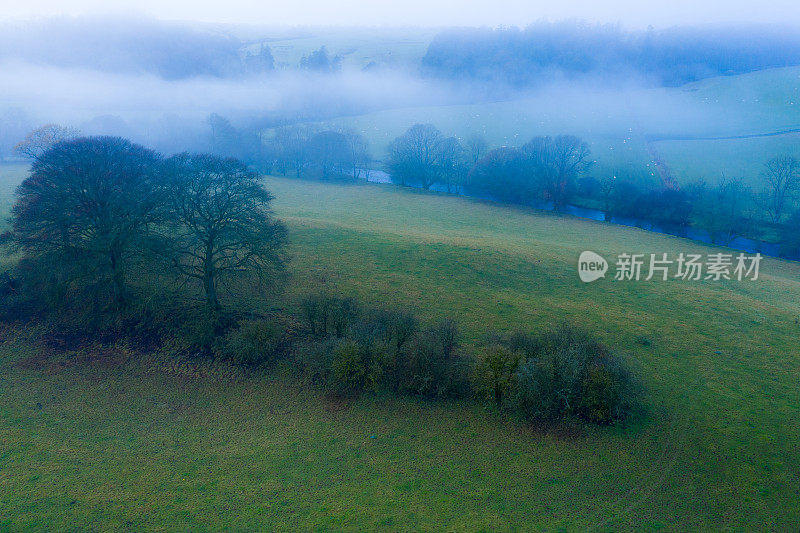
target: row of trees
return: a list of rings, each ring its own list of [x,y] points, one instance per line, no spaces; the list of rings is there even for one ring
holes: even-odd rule
[[[491,151],[475,164],[467,179],[466,186],[469,190],[476,191],[508,202],[528,204],[540,200],[550,201],[556,210],[562,210],[575,194],[578,180],[593,164],[588,144],[576,136],[562,135],[555,137],[535,137],[520,148],[499,148]]]
[[[276,172],[297,177],[316,177],[326,179],[336,177],[359,177],[368,170],[373,163],[369,145],[363,135],[351,130],[320,129],[309,125],[289,125],[276,127],[268,133],[252,129],[234,127],[228,119],[213,113],[206,121],[211,130],[210,151],[215,154],[240,159],[266,172]]]
[[[362,134],[347,130],[316,130],[310,127],[298,126],[284,126],[276,129],[273,137],[266,141],[270,147],[275,170],[285,175],[290,174],[301,177],[307,173],[325,179],[338,176],[357,178],[367,171],[372,163],[372,157],[368,143]]]
[[[483,137],[473,136],[463,142],[454,136],[448,137],[431,124],[415,124],[389,145],[386,167],[395,182],[429,189],[436,184],[449,192],[457,192],[527,205],[549,200],[557,211],[574,201],[591,201],[605,213],[606,220],[624,218],[650,222],[668,231],[682,232],[691,225],[707,230],[714,243],[729,244],[737,235],[760,237],[758,230],[767,230],[770,241],[778,238],[789,256],[796,256],[800,246],[795,246],[800,195],[800,160],[786,155],[776,157],[764,164],[760,189],[754,190],[738,180],[726,180],[714,186],[701,182],[687,184],[679,189],[672,180],[659,189],[643,188],[634,180],[609,176],[599,179],[586,175],[593,163],[588,144],[575,136],[535,137],[519,148],[504,147],[491,149]],[[348,130],[322,130],[300,125],[277,127],[269,138],[234,128],[227,119],[213,114],[209,119],[213,137],[212,151],[218,154],[234,155],[264,170],[297,176],[328,178],[339,177],[357,178],[368,173],[373,164],[368,143],[362,135]],[[50,124],[33,131],[17,147],[17,152],[32,159],[39,157],[53,144],[76,137],[79,133],[73,129]]]
[[[449,192],[461,181],[467,169],[464,158],[464,149],[456,137],[445,137],[435,126],[428,124],[415,124],[389,145],[387,166],[394,180],[404,186],[416,184],[427,190],[435,183],[445,183]]]
[[[693,226],[707,230],[713,243],[728,245],[737,236],[761,237],[764,231],[773,231],[772,240],[776,235],[788,256],[797,257],[798,245],[792,244],[798,240],[800,211],[800,161],[790,156],[779,156],[766,163],[762,175],[762,187],[757,192],[740,180],[726,179],[713,186],[703,181],[690,183],[681,188],[666,188],[648,191],[627,180],[609,176],[600,180],[589,177],[581,181],[578,194],[585,198],[598,200],[607,220],[625,218],[651,222],[667,230],[678,231]]]
[[[428,190],[435,184],[443,184],[449,192],[463,190],[470,194],[491,197],[507,202],[527,204],[542,200],[552,201],[556,209],[562,209],[575,193],[577,181],[593,163],[588,144],[577,137],[565,135],[554,137],[535,137],[520,148],[499,148],[488,151],[488,144],[481,136],[473,136],[463,144],[455,137],[445,137],[435,126],[428,124],[415,124],[390,144],[387,167],[394,181],[405,186],[416,185]]]
[[[588,144],[576,136],[536,137],[520,147],[503,147],[492,149],[481,136],[473,136],[463,143],[455,137],[447,137],[431,124],[415,124],[389,145],[386,166],[394,182],[406,186],[418,186],[428,190],[436,184],[449,191],[490,198],[505,202],[527,205],[550,202],[556,210],[561,210],[571,202],[588,201],[602,209],[607,221],[623,218],[652,223],[667,231],[684,232],[690,225],[706,230],[713,242],[728,245],[736,236],[760,237],[758,228],[767,225],[770,239],[778,238],[787,256],[796,257],[800,250],[800,159],[781,154],[767,162],[761,174],[761,186],[756,192],[739,180],[725,180],[713,186],[701,181],[678,187],[674,180],[667,182],[660,188],[643,187],[634,180],[607,176],[599,180],[588,173],[594,163]]]
[[[284,226],[270,215],[270,195],[261,185],[257,174],[240,161],[202,154],[180,154],[168,158],[119,137],[97,137],[63,140],[41,154],[32,163],[30,176],[19,186],[12,212],[12,229],[3,239],[23,253],[19,271],[30,288],[38,287],[51,296],[47,301],[55,305],[52,295],[81,300],[77,305],[87,305],[81,295],[105,309],[123,309],[130,305],[135,288],[146,278],[170,278],[177,286],[197,289],[210,311],[220,309],[219,287],[242,275],[265,287],[277,279],[283,268],[283,247],[287,238]]]

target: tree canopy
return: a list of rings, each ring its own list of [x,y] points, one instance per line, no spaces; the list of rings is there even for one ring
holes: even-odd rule
[[[158,205],[164,191],[159,182],[159,156],[154,152],[121,138],[110,137],[76,139],[59,143],[39,156],[33,163],[30,176],[17,189],[18,199],[12,210],[13,233],[16,241],[30,258],[51,256],[51,260],[73,266],[75,276],[86,275],[103,282],[110,282],[112,303],[119,304],[125,303],[127,292],[125,273],[132,258],[136,253],[146,227],[159,219]]]

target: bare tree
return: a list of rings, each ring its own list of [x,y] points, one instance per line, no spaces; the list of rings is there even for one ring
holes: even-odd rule
[[[523,151],[528,154],[534,170],[539,176],[541,181],[544,185],[544,192],[545,198],[553,202],[554,209],[558,211],[564,208],[574,193],[577,178],[590,167],[592,163],[590,159],[591,153],[587,144],[579,138],[571,135],[561,135],[554,138],[548,137],[535,137],[523,147]]]
[[[766,188],[762,196],[762,205],[772,221],[776,223],[780,223],[795,194],[800,190],[800,160],[790,156],[782,155],[768,161],[762,174],[766,183]]]
[[[17,189],[18,199],[12,210],[13,237],[28,257],[48,257],[49,268],[73,267],[76,274],[110,282],[112,304],[123,305],[127,299],[126,270],[147,233],[148,225],[156,221],[163,190],[157,177],[159,157],[156,153],[121,138],[99,137],[63,141],[39,156],[32,165],[31,174]]]
[[[344,133],[347,143],[349,159],[352,171],[353,178],[356,179],[360,177],[362,171],[366,172],[371,162],[372,157],[370,153],[369,145],[364,136],[359,133],[352,131],[348,131]]]
[[[599,183],[599,188],[603,203],[604,220],[608,222],[612,220],[613,214],[612,212],[614,195],[617,188],[617,176],[610,176],[612,177],[605,176]]]
[[[345,135],[336,131],[326,130],[318,133],[309,139],[306,147],[309,161],[320,170],[323,178],[327,178],[335,174],[342,175],[346,167],[349,170],[351,166],[350,153],[350,147],[347,139]]]
[[[788,219],[786,224],[782,225],[779,233],[780,237],[781,253],[786,257],[800,259],[800,211],[795,211]]]
[[[711,189],[703,181],[687,187],[694,209],[694,215],[698,225],[709,232],[712,243],[718,244],[729,245],[737,235],[741,235],[749,225],[748,207],[752,204],[752,192],[739,180],[724,180]]]
[[[283,126],[276,129],[274,140],[277,147],[277,162],[284,175],[291,169],[299,179],[304,169],[309,165],[308,142],[314,133],[311,128],[304,126]]]
[[[489,147],[488,143],[484,137],[478,134],[472,134],[466,141],[466,148],[468,152],[471,163],[474,164],[478,162],[486,153]]]
[[[75,128],[61,126],[56,124],[47,124],[28,133],[24,140],[18,143],[14,149],[18,154],[26,158],[34,160],[58,143],[78,137],[81,133]]]
[[[462,184],[468,171],[466,163],[464,160],[464,149],[456,137],[450,137],[445,139],[441,143],[439,160],[438,164],[440,168],[440,181],[446,185],[448,193],[457,192]]]
[[[445,138],[437,128],[430,124],[415,124],[402,135],[394,140],[389,147],[389,154],[388,165],[391,175],[401,184],[405,186],[415,182],[425,189],[429,189],[435,183],[440,182],[448,170],[454,153],[454,148],[458,145],[458,152],[462,150],[456,139],[452,138]]]
[[[540,192],[541,188],[536,176],[531,170],[528,157],[520,150],[515,148],[501,147],[489,151],[472,169],[467,177],[465,185],[471,193],[507,202],[521,204],[527,204],[533,201]]]
[[[259,183],[258,176],[238,160],[207,155],[180,154],[167,159],[166,170],[171,199],[169,236],[172,242],[173,263],[181,274],[190,280],[195,280],[201,285],[207,307],[212,310],[220,309],[219,292],[220,284],[237,276],[253,277],[262,288],[272,285],[279,277],[284,265],[283,248],[286,242],[286,231],[284,226],[272,217],[270,206],[272,196]]]

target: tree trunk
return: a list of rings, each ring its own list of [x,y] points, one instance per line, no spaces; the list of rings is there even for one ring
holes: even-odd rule
[[[203,273],[204,290],[206,297],[206,303],[209,309],[216,310],[220,307],[217,295],[216,286],[216,271],[213,262],[213,242],[209,241],[206,245]]]
[[[114,247],[112,247],[109,253],[112,274],[113,294],[113,303],[120,307],[125,304],[127,297],[125,288],[125,278],[122,264],[121,263],[121,252]]]
[[[220,306],[218,300],[215,283],[215,279],[213,273],[206,272],[204,280],[204,288],[206,296],[206,304],[209,309],[217,310]]]

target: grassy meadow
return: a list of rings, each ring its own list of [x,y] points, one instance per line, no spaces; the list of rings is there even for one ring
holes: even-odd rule
[[[0,167],[0,231],[5,230],[8,225],[8,218],[10,215],[10,211],[14,201],[14,195],[17,185],[25,178],[28,169],[28,165],[22,164],[2,164]]]
[[[596,332],[634,366],[646,390],[644,412],[624,426],[551,432],[516,424],[475,402],[435,402],[367,396],[352,402],[335,402],[297,383],[283,367],[268,375],[135,353],[122,344],[58,355],[41,349],[37,327],[0,329],[0,530],[212,529],[351,530],[485,530],[754,529],[795,530],[800,524],[800,348],[800,265],[767,258],[759,282],[580,282],[576,273],[577,255],[588,248],[601,254],[712,251],[696,243],[638,230],[462,198],[376,185],[329,184],[268,177],[265,184],[275,194],[275,211],[291,230],[291,295],[324,287],[374,303],[403,305],[428,320],[454,316],[469,344],[496,330],[536,329],[570,319]],[[3,168],[2,191],[22,177]],[[275,305],[293,309],[297,302],[276,297]]]

